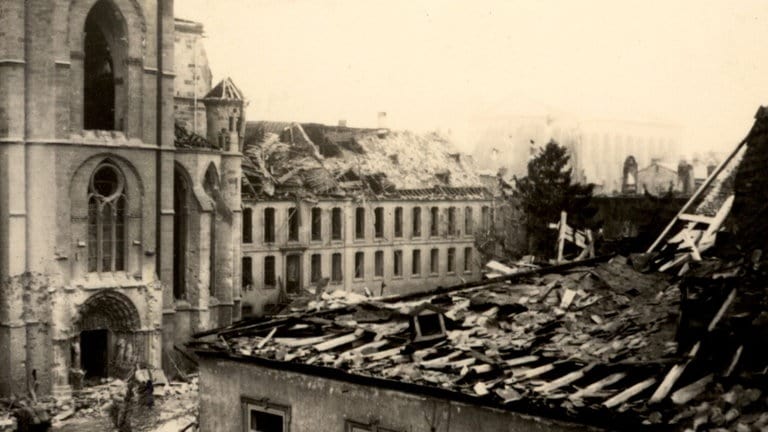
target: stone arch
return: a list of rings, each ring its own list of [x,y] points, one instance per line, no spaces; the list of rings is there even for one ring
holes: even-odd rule
[[[141,329],[141,324],[138,310],[131,300],[125,295],[113,290],[103,290],[89,297],[78,309],[78,316],[75,322],[78,331],[101,330],[109,330],[123,332],[131,332]]]
[[[87,199],[83,191],[86,190],[92,174],[98,166],[108,163],[117,167],[125,179],[125,186],[128,197],[128,217],[142,217],[143,200],[145,191],[143,182],[139,172],[133,164],[123,157],[110,153],[101,153],[88,158],[75,168],[69,179],[70,188],[69,193],[73,218],[81,218],[87,216]]]

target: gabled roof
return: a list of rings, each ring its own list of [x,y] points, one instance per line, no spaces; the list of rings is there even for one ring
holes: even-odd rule
[[[232,100],[240,101],[244,100],[243,93],[237,88],[229,76],[217,84],[204,98],[205,99]]]

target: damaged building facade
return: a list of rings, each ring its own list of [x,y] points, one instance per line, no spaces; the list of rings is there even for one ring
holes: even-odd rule
[[[174,32],[173,1],[89,0],[60,2],[11,0],[3,2],[0,25],[4,34],[0,60],[0,395],[24,394],[33,389],[38,394],[67,394],[77,377],[93,378],[118,375],[138,365],[161,366],[175,346],[197,330],[227,324],[239,315],[237,301],[240,198],[240,134],[233,125],[242,123],[242,98],[214,92],[205,98],[209,139],[179,140],[174,128]],[[186,146],[189,141],[206,145]]]
[[[482,184],[469,158],[451,151],[448,141],[436,134],[419,134],[378,129],[358,129],[341,126],[263,122],[248,123],[244,153],[242,260],[243,310],[258,316],[292,295],[300,295],[312,287],[328,284],[328,289],[371,293],[377,295],[418,291],[478,279],[480,275],[480,261],[474,245],[476,233],[491,226],[493,198]]]

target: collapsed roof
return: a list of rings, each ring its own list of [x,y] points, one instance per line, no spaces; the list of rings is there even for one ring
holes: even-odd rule
[[[307,123],[248,122],[246,126],[243,168],[243,198],[342,197],[360,198],[453,199],[478,199],[490,197],[475,170],[471,158],[453,150],[449,141],[436,133],[418,134],[407,131],[392,131],[385,129],[365,129]]]

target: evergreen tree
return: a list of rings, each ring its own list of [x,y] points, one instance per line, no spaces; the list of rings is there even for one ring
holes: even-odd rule
[[[555,249],[557,234],[554,230],[548,228],[548,224],[558,222],[561,210],[568,212],[568,225],[577,228],[584,228],[587,222],[595,213],[595,209],[590,207],[590,203],[594,185],[572,184],[572,170],[569,166],[570,157],[566,148],[551,140],[527,165],[527,175],[519,180],[516,176],[514,196],[519,202],[524,213],[530,253],[548,255]]]

